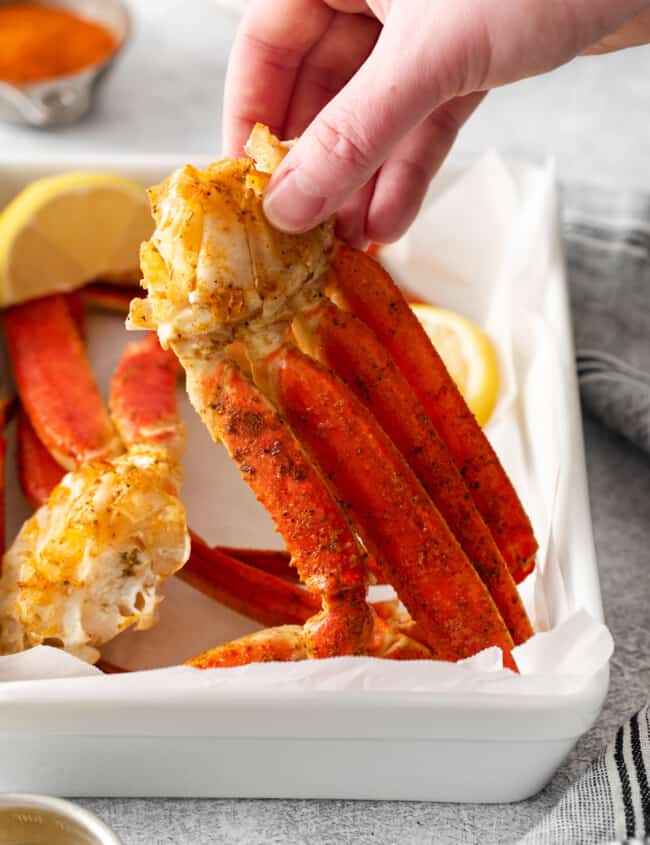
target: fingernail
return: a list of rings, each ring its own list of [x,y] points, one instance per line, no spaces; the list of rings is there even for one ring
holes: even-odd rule
[[[299,232],[304,231],[316,225],[320,220],[320,216],[325,206],[325,198],[317,194],[314,189],[297,169],[290,172],[271,188],[265,197],[263,205],[264,213],[271,224],[277,228],[289,232]]]

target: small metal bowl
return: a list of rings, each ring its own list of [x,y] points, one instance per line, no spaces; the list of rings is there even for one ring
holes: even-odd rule
[[[95,84],[110,66],[124,45],[130,30],[130,15],[121,0],[42,0],[46,5],[58,7],[103,25],[113,34],[116,40],[116,47],[108,58],[97,64],[86,67],[74,74],[56,77],[40,82],[18,85],[0,81],[0,119],[41,128],[66,125],[77,121],[90,107]],[[11,0],[0,0],[1,4]]]
[[[123,845],[116,835],[94,814],[70,802],[61,799],[38,795],[26,794],[0,794],[0,845],[72,845]]]

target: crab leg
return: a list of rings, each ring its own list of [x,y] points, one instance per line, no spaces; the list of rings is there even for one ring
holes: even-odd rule
[[[175,388],[178,363],[173,353],[162,350],[155,335],[148,335],[145,339],[126,348],[112,381],[111,390],[111,407],[126,445],[149,442],[170,447],[180,452],[182,438],[176,415]],[[42,505],[66,472],[51,455],[37,435],[25,411],[21,409],[18,422],[17,449],[19,477],[23,492],[34,508]],[[296,581],[296,575],[287,553],[281,551],[245,549],[221,549],[226,554],[230,554],[253,567]]]
[[[256,662],[283,661],[298,661],[308,657],[303,627],[292,625],[278,625],[228,643],[214,647],[186,661],[186,665],[201,669],[225,668]],[[412,637],[393,624],[390,611],[383,615],[376,611],[373,615],[373,628],[372,637],[368,647],[368,656],[399,660],[429,660],[433,657],[427,646]]]
[[[187,661],[186,664],[200,669],[208,669],[232,667],[256,662],[287,661],[297,661],[306,659],[309,655],[305,642],[304,627],[292,625],[284,625],[263,630],[211,649]],[[431,659],[432,655],[429,649],[421,643],[394,629],[375,614],[372,640],[368,649],[369,656],[400,660]]]
[[[309,592],[282,579],[295,577],[286,552],[246,549],[232,549],[233,555],[228,555],[220,546],[213,550],[193,534],[191,556],[183,568],[176,573],[177,577],[228,607],[264,625],[302,624],[319,611],[320,601]],[[64,473],[38,439],[25,413],[21,410],[19,421],[19,466],[22,486],[26,496],[36,507],[45,501]],[[428,656],[421,645],[408,641],[408,650],[405,643],[391,644],[391,655],[405,659],[410,653],[420,658]],[[384,620],[393,621],[392,604],[384,602],[373,606]],[[120,669],[107,669],[101,660],[98,665],[106,671],[125,671]],[[242,652],[241,661],[245,662]]]
[[[6,453],[6,442],[4,436],[0,436],[0,575],[2,568],[1,556],[4,552],[6,545],[5,514],[5,475]]]
[[[37,436],[25,411],[21,408],[18,419],[17,432],[17,456],[19,480],[24,494],[27,499],[34,507],[38,507],[46,501],[52,491],[61,480],[66,472],[54,459]]]
[[[338,498],[351,513],[366,546],[377,559],[409,612],[421,628],[427,644],[437,658],[456,661],[492,645],[502,647],[506,664],[515,667],[510,653],[513,641],[489,593],[441,516],[406,462],[371,414],[341,382],[321,365],[289,344],[285,344],[267,360],[267,372],[279,406],[302,443],[327,476]]]
[[[125,446],[141,445],[164,446],[178,456],[184,447],[184,430],[178,419],[176,396],[176,378],[179,366],[176,357],[171,351],[163,351],[155,334],[149,334],[142,340],[129,344],[125,349],[112,380],[109,403],[112,416]]]
[[[263,550],[225,546],[216,546],[215,550],[227,556],[268,574],[281,578],[291,583],[298,582],[297,570],[291,565],[291,557],[286,551],[274,550]]]
[[[185,567],[176,574],[195,588],[235,610],[266,625],[278,625],[287,622],[297,622],[301,624],[318,611],[320,603],[307,591],[268,575],[211,550],[194,536],[192,546],[192,554]],[[54,460],[36,435],[25,412],[21,408],[18,425],[18,456],[21,485],[27,498],[37,507],[44,503],[65,472]],[[289,563],[285,553],[245,551],[252,556],[281,556],[281,564],[288,569]],[[126,671],[100,660],[97,665],[106,672]],[[4,441],[0,441],[0,465],[4,452]]]
[[[529,520],[512,485],[489,442],[466,405],[459,391],[420,324],[387,272],[369,256],[340,244],[332,265],[331,286],[334,300],[361,319],[372,329],[389,352],[412,387],[451,454],[516,581],[522,580],[533,568],[537,546]]]
[[[358,318],[337,308],[333,303],[326,301],[297,320],[294,330],[303,348],[333,370],[368,408],[403,455],[438,509],[488,589],[516,644],[524,642],[533,632],[513,578],[473,501],[459,471],[412,389],[385,348],[370,329]]]
[[[263,624],[270,624],[276,627],[212,648],[186,662],[199,669],[223,668],[261,661],[303,660],[308,656],[304,628],[299,628],[295,623],[304,623],[317,611],[320,604],[316,597],[304,589],[295,587],[272,575],[265,576],[240,562],[215,555],[214,551],[195,538],[191,558],[177,576],[187,583],[231,608]],[[369,656],[400,660],[431,659],[432,655],[429,649],[417,639],[417,632],[407,613],[399,609],[399,601],[373,602],[373,630],[368,646]]]
[[[290,555],[285,551],[270,549],[260,549],[244,548],[218,545],[214,547],[225,554],[257,569],[295,583],[299,580],[296,570],[291,561]],[[369,554],[366,560],[372,583],[381,583],[382,575],[378,564]]]
[[[291,567],[286,552],[247,550],[232,550],[242,555],[241,559],[225,554],[219,548],[212,550],[194,535],[192,539],[192,553],[184,568],[176,575],[198,590],[232,609],[266,625],[277,625],[289,622],[303,623],[320,609],[320,602],[304,589],[260,570],[275,567],[281,575],[295,580],[295,570]],[[18,424],[18,461],[20,484],[26,497],[36,508],[45,503],[65,472],[51,456],[36,435],[25,412],[21,409]],[[259,566],[247,565],[253,559]]]
[[[4,552],[6,544],[5,519],[5,474],[6,452],[6,441],[3,433],[9,417],[9,413],[12,405],[12,399],[4,396],[0,398],[0,575],[2,568],[2,555]]]
[[[94,459],[110,457],[120,452],[120,445],[94,379],[77,329],[63,295],[55,295],[9,308],[4,315],[5,334],[15,379],[22,402],[39,437],[58,462],[68,470]]]
[[[241,558],[225,553],[219,548],[212,550],[193,535],[192,540],[192,554],[186,565],[177,575],[195,588],[225,605],[264,624],[273,625],[296,621],[302,623],[320,609],[320,603],[305,590],[260,570],[269,569],[275,564],[278,574],[295,579],[295,570],[290,567],[288,555],[284,552],[248,550],[232,550],[241,554]],[[44,503],[65,473],[51,456],[36,435],[25,412],[21,409],[18,424],[18,464],[21,487],[27,499],[37,508]],[[260,566],[246,564],[251,560],[259,562]]]
[[[299,625],[285,625],[277,627],[265,629],[211,649],[187,661],[185,664],[201,669],[225,668],[263,662],[288,662],[306,660],[310,655],[307,646],[304,627]]]
[[[175,389],[178,361],[173,353],[163,351],[155,335],[149,335],[143,340],[129,345],[125,350],[111,383],[111,407],[126,445],[149,443],[169,446],[180,452],[179,426],[176,414]],[[20,483],[26,497],[35,508],[43,505],[66,471],[55,461],[36,434],[25,411],[21,409],[18,424],[18,464]],[[237,550],[233,556],[262,570],[268,570],[293,580],[297,579],[286,552],[249,550]],[[201,583],[208,594],[215,595],[215,584],[205,580]],[[196,571],[197,567],[190,565],[187,572]],[[224,598],[222,603],[232,606],[232,602]],[[259,614],[251,612],[252,618],[259,619]],[[284,616],[281,621],[291,621],[290,617]],[[199,586],[198,579],[194,578],[194,586]],[[247,593],[242,590],[240,602]],[[193,549],[199,541],[194,537]],[[277,621],[264,624],[279,624]]]
[[[260,571],[207,545],[194,534],[191,557],[177,576],[191,586],[237,612],[265,625],[280,626],[281,630],[273,635],[279,639],[278,648],[285,650],[283,629],[286,624],[303,624],[320,609],[320,601],[315,595],[274,575]],[[368,654],[395,659],[432,659],[431,651],[419,641],[420,635],[417,627],[397,600],[371,602],[373,614],[373,632],[368,648]],[[244,647],[239,655],[242,662],[246,662],[248,652]],[[231,642],[228,646],[229,659],[235,660]],[[274,640],[264,639],[267,646]]]
[[[182,473],[172,447],[182,439],[169,432],[172,422],[170,408],[175,398],[175,378],[170,379],[171,394],[157,397],[162,419],[157,428],[149,417],[143,426],[140,406],[129,407],[129,390],[120,391],[128,365],[149,342],[127,349],[125,367],[119,370],[118,394],[123,401],[116,410],[119,426],[130,435],[129,450],[114,458],[87,462],[64,477],[37,512],[25,524],[3,560],[4,572],[0,590],[0,653],[11,653],[42,643],[55,644],[93,663],[99,656],[99,647],[127,627],[147,628],[154,624],[160,584],[183,566],[190,552],[184,509],[178,497]],[[147,386],[160,389],[159,372],[147,358],[141,369],[142,394],[152,396]],[[36,499],[47,492],[47,483],[33,492]],[[71,391],[71,384],[62,384],[63,400]],[[48,420],[56,427],[56,404]],[[28,382],[33,373],[29,367],[23,375]],[[26,454],[34,461],[34,449]],[[32,445],[41,445],[33,436]],[[76,407],[78,415],[85,408]]]
[[[307,646],[310,655],[316,657],[364,653],[372,627],[372,616],[365,599],[367,578],[365,555],[360,551],[348,524],[325,484],[307,458],[286,424],[265,397],[232,363],[221,361],[210,372],[188,370],[188,388],[192,399],[213,437],[223,442],[258,498],[272,516],[305,586],[323,599],[323,611],[308,621],[305,627]]]
[[[192,554],[184,568],[177,573],[177,577],[224,605],[264,625],[303,624],[321,610],[321,602],[317,597],[303,588],[229,557],[216,549],[211,549],[194,539],[192,545]]]
[[[203,172],[187,164],[149,192],[157,228],[140,253],[147,299],[133,303],[128,327],[157,331],[164,346],[172,346],[186,370],[189,397],[215,439],[223,442],[282,534],[302,581],[323,601],[323,611],[300,628],[282,626],[212,650],[194,662],[204,665],[230,665],[253,660],[286,659],[354,653],[387,655],[394,650],[456,661],[489,646],[501,647],[506,665],[514,669],[512,637],[488,590],[411,467],[368,408],[335,375],[289,342],[290,329],[334,287],[338,268],[332,220],[296,236],[274,230],[262,213],[263,192],[285,149],[264,126],[256,126],[246,147],[251,159],[222,160]],[[409,612],[407,619],[378,616],[364,599],[369,565],[355,544],[374,555]],[[418,388],[393,352],[395,363],[418,396]],[[384,290],[384,306],[392,305]]]
[[[182,446],[182,430],[176,415],[175,382],[178,365],[174,355],[162,350],[155,336],[151,334],[144,341],[130,344],[125,351],[112,381],[111,392],[112,409],[124,441],[128,446],[139,444],[163,445],[180,453]],[[21,409],[18,422],[17,453],[20,483],[26,497],[36,508],[44,503],[66,472],[49,452],[36,433],[25,410]],[[56,424],[54,413],[49,419]]]
[[[218,548],[211,548],[193,534],[192,541],[192,553],[184,568],[177,573],[177,577],[218,602],[264,625],[277,626],[288,624],[303,624],[320,610],[321,601],[303,587],[289,583],[281,577],[259,570],[243,561],[225,554]],[[390,633],[395,640],[394,630],[403,634],[413,630],[413,622],[396,600],[371,602],[371,607],[375,613],[373,641],[386,638],[386,625],[393,629]],[[417,652],[421,658],[424,646],[420,646]],[[375,646],[370,645],[371,653]]]

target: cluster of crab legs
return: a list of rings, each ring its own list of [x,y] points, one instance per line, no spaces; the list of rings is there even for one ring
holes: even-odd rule
[[[177,575],[228,606],[270,627],[213,649],[187,662],[202,669],[261,661],[364,655],[401,659],[460,660],[492,645],[502,648],[505,665],[516,669],[511,650],[533,633],[516,585],[533,569],[536,544],[530,523],[506,473],[406,301],[386,271],[370,256],[334,241],[318,254],[325,260],[289,298],[290,304],[253,333],[249,317],[191,339],[179,332],[162,339],[174,352],[162,349],[154,335],[128,347],[113,380],[110,405],[124,444],[178,437],[175,397],[176,356],[186,371],[189,396],[214,438],[223,443],[285,540],[286,553],[212,548],[193,535],[191,556]],[[5,315],[6,337],[23,411],[19,420],[19,456],[22,487],[34,505],[44,503],[66,469],[115,455],[115,433],[90,373],[70,300],[57,296],[11,308]],[[196,303],[184,290],[173,292],[169,266],[163,266],[164,243],[154,237],[145,247],[145,282],[149,296],[132,306],[132,324],[160,330],[161,279],[165,309],[173,299]],[[246,196],[248,236],[257,195],[249,180],[260,177],[251,162],[236,161],[226,176]],[[395,589],[400,601],[367,602],[370,583],[388,583]],[[296,236],[284,236],[279,255],[295,264]],[[229,305],[241,292],[228,289]],[[264,272],[255,282],[263,294]],[[36,324],[44,337],[34,344]]]

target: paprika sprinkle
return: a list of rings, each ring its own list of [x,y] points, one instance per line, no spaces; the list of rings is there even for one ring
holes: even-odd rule
[[[13,2],[0,5],[0,81],[16,84],[33,83],[72,73],[101,62],[108,58],[117,46],[116,39],[110,31],[103,26],[60,8],[31,2]]]

